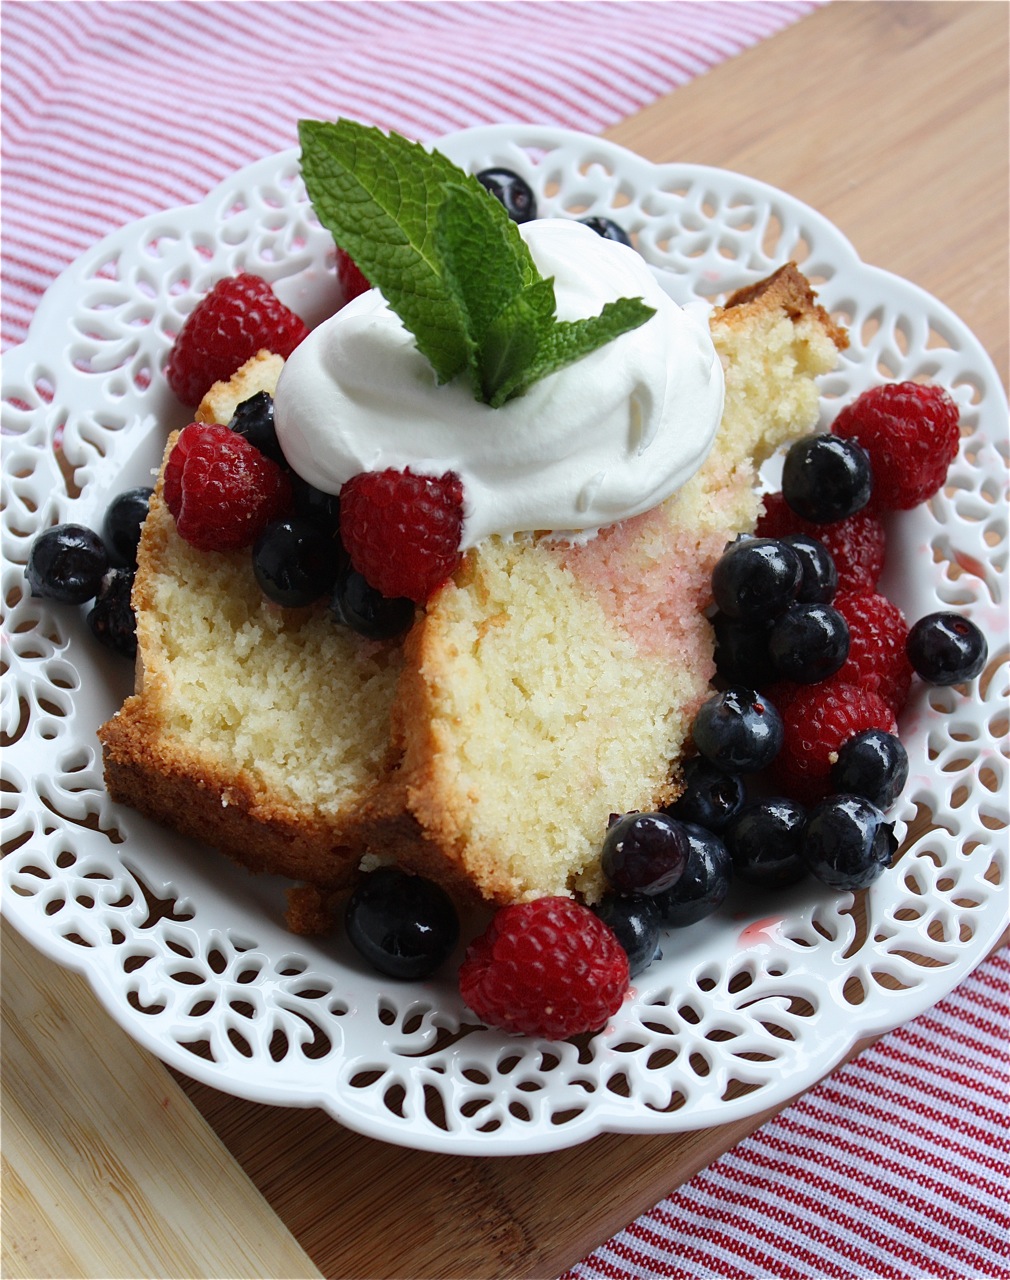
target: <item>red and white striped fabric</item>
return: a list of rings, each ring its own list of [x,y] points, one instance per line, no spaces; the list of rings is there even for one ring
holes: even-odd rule
[[[1007,1109],[1010,954],[1004,951],[983,965],[932,1010],[878,1042],[568,1272],[562,1280],[621,1280],[668,1277],[672,1280],[828,1280],[979,1280],[1010,1275],[1007,1175],[1010,1140]]]
[[[507,3],[320,2],[260,3],[54,3],[47,0],[5,0],[2,13],[2,206],[3,345],[22,342],[39,297],[58,272],[109,231],[146,214],[196,201],[241,165],[295,144],[298,118],[349,116],[424,140],[461,127],[507,120],[600,131],[813,10],[815,3],[575,3],[523,0]]]
[[[60,270],[108,231],[147,213],[194,201],[240,165],[294,144],[297,118],[348,115],[420,138],[500,119],[551,123],[595,133],[810,12],[817,3],[565,2],[515,0],[511,3],[299,3],[61,3],[4,0],[2,15],[2,336],[4,347],[22,341],[38,299]],[[1010,963],[1005,955],[987,962],[938,1008],[880,1042],[575,1267],[569,1277],[642,1280],[646,1277],[937,1279],[1006,1276],[1007,1013]]]

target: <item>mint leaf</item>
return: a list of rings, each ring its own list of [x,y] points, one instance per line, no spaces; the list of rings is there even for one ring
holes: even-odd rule
[[[516,295],[499,314],[486,333],[479,357],[480,380],[483,397],[488,404],[497,408],[519,389],[529,384],[528,371],[538,363],[541,351],[549,341],[553,327],[556,304],[553,279],[539,280]]]
[[[523,289],[540,278],[525,241],[499,201],[495,198],[474,200],[472,188],[449,182],[444,189],[444,198],[438,210],[435,232],[435,247],[440,257],[442,270],[465,311],[470,332],[479,342],[493,320],[508,302]],[[484,195],[488,194],[480,184],[476,184]]]
[[[442,260],[445,282],[465,317],[467,337],[471,353],[471,381],[476,398],[489,401],[500,381],[533,359],[554,318],[555,301],[552,283],[540,279],[526,244],[498,200],[474,202],[468,189],[452,183],[439,210],[435,241]]]
[[[589,354],[622,334],[638,327],[656,313],[639,298],[621,298],[605,304],[599,316],[567,322],[555,322],[547,332],[525,369],[517,369],[497,387],[487,402],[497,408],[514,396],[520,394],[535,382]]]
[[[475,396],[496,408],[534,383],[643,323],[655,312],[640,299],[623,298],[605,306],[599,316],[573,322],[557,322],[553,281],[542,279],[524,240],[498,200],[445,157],[399,135],[343,119],[335,122],[299,121],[302,175],[319,220],[396,312],[442,383],[466,372]]]
[[[372,284],[377,287],[410,332],[442,383],[456,376],[469,364],[464,315],[446,289],[434,240],[437,211],[444,198],[444,183],[468,180],[450,161],[404,138],[346,120],[335,122],[299,121],[302,176],[317,216]]]

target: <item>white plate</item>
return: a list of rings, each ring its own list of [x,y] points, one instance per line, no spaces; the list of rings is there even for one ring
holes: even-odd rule
[[[987,633],[999,663],[981,690],[915,690],[901,728],[912,761],[909,785],[895,810],[899,836],[923,805],[937,821],[867,893],[868,929],[858,929],[850,897],[808,883],[765,901],[741,894],[709,921],[665,936],[663,959],[647,969],[610,1027],[578,1045],[514,1038],[467,1024],[450,965],[436,981],[399,985],[367,972],[341,938],[305,941],[284,932],[281,882],[247,875],[219,856],[112,804],[104,792],[96,730],[128,693],[132,672],[93,641],[79,613],[33,599],[25,593],[22,568],[33,534],[59,519],[95,525],[113,494],[149,479],[168,431],[187,420],[158,374],[181,321],[215,280],[242,267],[261,274],[312,324],[338,303],[330,243],[307,207],[294,150],[240,170],[199,205],[149,217],[110,236],[64,273],[41,302],[26,343],[4,360],[5,487],[3,588],[11,664],[4,688],[5,914],[40,950],[86,975],[105,1007],[137,1040],[174,1067],[224,1091],[268,1103],[319,1106],[350,1128],[400,1144],[460,1154],[508,1154],[559,1149],[605,1131],[668,1132],[725,1123],[783,1102],[827,1074],[859,1039],[890,1029],[939,1000],[988,952],[1004,927],[1006,887],[1006,592],[1006,400],[990,360],[960,320],[919,288],[860,262],[846,239],[822,217],[787,195],[745,177],[698,166],[652,164],[599,139],[546,128],[502,126],[457,133],[438,145],[471,170],[502,163],[527,175],[545,213],[609,215],[634,232],[638,247],[678,298],[716,297],[794,258],[815,282],[825,305],[850,326],[852,346],[823,387],[825,421],[860,389],[890,378],[928,377],[953,391],[968,431],[943,496],[892,523],[886,588],[912,619],[947,605],[968,611]],[[81,494],[69,495],[53,444],[59,439]]]

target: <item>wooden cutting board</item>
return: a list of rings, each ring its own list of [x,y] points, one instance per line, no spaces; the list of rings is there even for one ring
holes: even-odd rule
[[[352,1134],[317,1111],[277,1109],[240,1101],[176,1076],[128,1039],[102,1010],[82,980],[36,954],[8,927],[4,939],[3,1275],[10,1277],[126,1276],[539,1277],[554,1277],[770,1117],[671,1137],[604,1137],[551,1156],[479,1159],[413,1153]],[[655,161],[682,160],[734,169],[779,186],[818,208],[848,235],[862,258],[914,280],[952,307],[981,338],[1005,379],[1008,357],[1008,7],[1001,3],[848,3],[839,0],[612,129],[609,136]]]

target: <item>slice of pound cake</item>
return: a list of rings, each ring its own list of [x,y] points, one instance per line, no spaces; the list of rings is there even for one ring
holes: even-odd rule
[[[705,464],[673,496],[651,511],[604,529],[592,540],[568,544],[548,538],[491,539],[467,555],[460,573],[433,600],[406,640],[404,669],[393,711],[395,763],[374,802],[367,840],[370,851],[442,880],[475,886],[483,897],[501,903],[575,891],[593,901],[603,890],[598,857],[610,814],[658,808],[678,794],[679,759],[714,670],[712,631],[705,616],[712,568],[730,538],[753,528],[759,513],[757,467],[782,444],[810,432],[818,416],[817,376],[831,370],[848,340],[819,305],[803,275],[790,264],[765,281],[735,294],[711,318],[711,332],[725,372],[726,394],[721,425]]]
[[[214,846],[252,870],[278,874],[333,890],[351,880],[360,855],[356,815],[383,775],[388,749],[390,709],[402,665],[401,643],[371,640],[335,623],[324,604],[286,610],[266,599],[257,583],[249,551],[202,552],[182,540],[165,500],[163,466],[142,532],[133,595],[138,641],[136,692],[100,731],[107,787],[112,797],[179,831]],[[246,363],[229,382],[214,384],[195,413],[200,423],[229,422],[238,404],[262,391],[272,393],[284,361],[264,351]],[[314,928],[294,907],[288,921],[300,932]]]
[[[788,266],[714,310],[710,329],[725,372],[725,408],[713,449],[693,477],[661,505],[573,543],[540,536],[490,537],[468,552],[454,578],[433,596],[404,642],[369,640],[335,623],[324,604],[286,610],[262,598],[247,552],[200,552],[180,539],[159,485],[142,535],[134,597],[138,621],[138,690],[100,731],[111,796],[226,853],[253,870],[277,873],[313,887],[292,900],[291,927],[305,931],[323,924],[325,898],[352,880],[364,853],[413,868],[450,886],[498,903],[572,891],[597,897],[599,850],[610,813],[653,808],[675,796],[684,741],[713,669],[711,630],[704,616],[711,568],[727,540],[754,526],[760,505],[755,468],[783,442],[809,432],[817,417],[816,377],[832,368],[846,341],[794,266]],[[237,403],[259,391],[273,392],[282,361],[260,354],[228,383],[213,387],[196,415],[200,421],[228,421]]]

